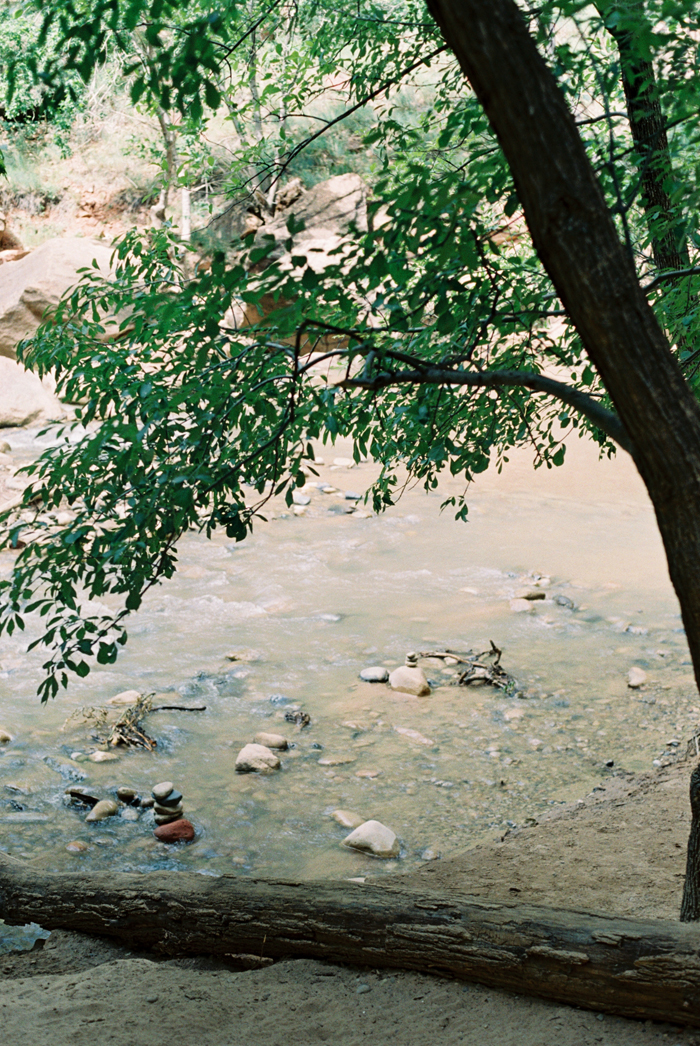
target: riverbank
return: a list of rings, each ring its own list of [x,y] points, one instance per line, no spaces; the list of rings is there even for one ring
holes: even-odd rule
[[[42,949],[0,957],[0,1017],[7,1046],[28,1042],[35,1046],[87,1046],[97,1039],[118,1046],[169,1046],[174,1033],[183,1044],[196,1040],[200,1046],[233,1046],[254,1040],[276,1046],[292,1038],[300,1044],[327,1042],[342,1046],[393,1041],[402,1046],[541,1046],[556,1040],[559,1046],[662,1046],[698,1046],[700,1033],[654,1022],[637,1022],[426,975],[360,969],[308,960],[281,962],[260,970],[238,971],[206,958],[158,960],[92,937],[56,931]],[[692,761],[681,759],[650,773],[614,777],[586,797],[544,816],[539,823],[451,858],[435,861],[403,879],[413,885],[495,901],[503,899],[650,918],[675,918],[680,904],[689,818],[687,787]]]

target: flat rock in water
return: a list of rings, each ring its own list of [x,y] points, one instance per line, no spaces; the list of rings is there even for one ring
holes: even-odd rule
[[[152,790],[152,796],[154,800],[159,801],[166,799],[174,790],[173,782],[167,781],[155,785]]]
[[[533,601],[523,598],[514,598],[509,601],[510,610],[514,613],[532,612],[534,609],[534,605]]]
[[[380,822],[373,820],[369,820],[360,825],[340,844],[380,858],[391,858],[399,855],[399,842],[394,832]]]
[[[632,666],[627,675],[628,687],[634,689],[639,688],[647,682],[647,675],[644,670],[636,666]]]
[[[132,689],[121,692],[108,700],[106,704],[113,706],[126,706],[134,704],[141,696],[140,692]]]
[[[265,747],[269,749],[288,750],[288,741],[284,736],[274,733],[260,732],[255,735],[254,743]]]
[[[390,673],[389,678],[389,684],[393,690],[409,694],[415,696],[429,696],[431,693],[431,688],[422,670],[417,667],[410,667],[404,665],[397,668]]]
[[[88,844],[79,840],[75,840],[68,843],[65,848],[69,853],[79,853],[86,852],[89,848]]]
[[[293,504],[296,506],[301,506],[301,507],[309,505],[311,501],[311,499],[309,495],[297,490],[293,492]]]
[[[318,765],[330,767],[344,765],[353,763],[356,761],[356,757],[347,755],[341,755],[339,756],[327,756],[323,757],[318,760]]]
[[[544,591],[524,589],[515,594],[515,599],[522,599],[532,601],[544,600],[546,595]]]
[[[389,677],[389,672],[387,668],[383,666],[372,666],[363,669],[360,673],[360,679],[367,682],[374,683],[383,683],[388,681]]]
[[[116,814],[118,810],[117,803],[112,800],[106,799],[98,801],[86,817],[86,821],[91,822],[103,820]]]
[[[183,818],[157,827],[154,832],[155,837],[160,841],[165,843],[188,842],[193,840],[195,836],[195,830],[193,825],[186,819]]]
[[[100,796],[91,791],[85,787],[79,786],[71,786],[65,790],[65,794],[71,799],[89,806],[94,807],[100,800]]]
[[[279,768],[280,764],[279,757],[266,746],[254,743],[245,745],[236,758],[235,766],[236,772],[267,772]]]
[[[364,823],[364,819],[359,815],[351,811],[339,809],[334,811],[331,816],[342,827],[348,829],[353,829],[357,828]]]
[[[89,760],[95,763],[100,763],[112,761],[117,761],[119,757],[115,752],[97,751],[89,755]]]
[[[397,733],[421,745],[432,746],[435,742],[419,733],[419,732],[413,729],[400,726],[395,726],[394,729]]]

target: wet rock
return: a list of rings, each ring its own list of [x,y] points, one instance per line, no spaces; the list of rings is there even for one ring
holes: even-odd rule
[[[515,599],[522,599],[532,601],[544,600],[546,595],[544,591],[533,590],[525,589],[526,590],[521,590],[515,594]]]
[[[182,793],[173,788],[166,796],[157,798],[154,795],[155,805],[157,807],[171,809],[181,805],[183,798]]]
[[[535,609],[532,601],[522,598],[514,598],[509,601],[509,606],[512,612],[515,613],[531,612]]]
[[[558,605],[564,607],[568,609],[573,610],[577,609],[575,603],[568,597],[564,595],[559,594],[554,597],[554,602]]]
[[[298,490],[293,491],[293,505],[302,507],[310,505],[311,500],[310,495],[305,494]]]
[[[311,721],[309,714],[301,711],[290,711],[284,714],[285,721],[296,724],[301,729],[309,726]]]
[[[628,688],[637,689],[646,683],[647,679],[647,675],[645,671],[637,666],[632,666],[628,672],[627,677]]]
[[[184,812],[182,805],[175,809],[164,813],[159,811],[158,805],[156,803],[155,810],[155,821],[157,825],[162,826],[176,821],[181,819]]]
[[[389,677],[389,672],[387,668],[383,666],[372,666],[363,669],[359,674],[361,679],[366,682],[375,683],[384,683],[388,681]]]
[[[167,798],[174,790],[173,782],[167,781],[166,782],[162,782],[154,786],[151,793],[154,800],[156,801],[160,801]]]
[[[86,822],[92,822],[104,820],[116,814],[118,810],[118,804],[112,800],[104,799],[96,803],[86,818]]]
[[[389,858],[399,856],[399,845],[398,840],[394,832],[377,820],[368,820],[361,825],[342,841],[341,845],[352,848],[376,857]]]
[[[138,802],[138,794],[136,790],[127,786],[119,786],[116,793],[119,800],[128,804],[134,804]]]
[[[186,819],[183,818],[157,827],[154,831],[155,837],[160,841],[166,843],[188,842],[193,840],[195,836],[195,830],[193,825]]]
[[[146,809],[154,807],[154,800],[151,796],[140,798],[139,803],[139,808]]]
[[[394,728],[395,732],[421,745],[432,746],[435,742],[419,733],[419,732],[413,729],[400,726],[395,726]]]
[[[132,806],[125,806],[120,812],[120,818],[127,821],[134,822],[138,821],[140,816],[138,810]]]
[[[628,625],[624,631],[629,634],[641,636],[644,636],[648,634],[648,629],[642,626]]]
[[[318,760],[318,765],[323,766],[330,767],[350,764],[356,762],[356,757],[347,755],[341,755],[339,756],[327,756],[323,757]]]
[[[81,853],[86,852],[89,848],[88,844],[79,840],[75,840],[68,843],[65,848],[68,853]]]
[[[254,737],[254,743],[269,748],[267,749],[287,750],[289,746],[287,739],[281,735],[272,733],[260,732]]]
[[[112,706],[126,706],[134,704],[141,696],[141,692],[134,690],[126,690],[107,700],[106,704]]]
[[[346,491],[344,495],[345,500],[350,501],[357,502],[362,499],[363,495],[359,493],[351,491]]]
[[[100,801],[100,796],[96,794],[92,791],[85,787],[79,786],[71,786],[65,790],[65,794],[71,801],[93,807]]]
[[[4,441],[0,441],[0,453],[5,454],[10,454],[12,450],[11,446],[8,442]]]
[[[117,761],[119,757],[115,752],[97,751],[89,755],[89,760],[95,763],[100,763],[112,761]]]
[[[440,859],[441,853],[437,848],[429,847],[421,852],[420,856],[422,860],[427,861],[432,861]]]
[[[342,827],[348,829],[353,829],[357,828],[364,823],[364,818],[354,812],[340,809],[336,809],[331,815],[336,822]]]
[[[259,651],[251,649],[244,649],[242,650],[234,651],[224,655],[226,659],[235,662],[253,663],[261,660],[261,655]]]
[[[355,776],[358,778],[371,780],[376,778],[382,774],[381,770],[368,769],[364,770],[356,771]]]
[[[6,744],[10,742],[13,738],[11,734],[4,729],[0,729],[0,744]]]
[[[257,772],[267,772],[279,768],[280,764],[279,757],[266,746],[258,744],[247,744],[238,754],[235,764],[235,770],[240,773]]]
[[[389,684],[393,690],[416,696],[430,696],[431,688],[422,670],[417,664],[417,654],[408,653],[405,665],[393,670],[389,676]]]

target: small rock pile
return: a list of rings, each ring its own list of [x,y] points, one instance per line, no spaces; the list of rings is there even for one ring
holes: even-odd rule
[[[153,833],[159,841],[169,843],[194,840],[195,832],[193,825],[183,815],[182,793],[176,790],[172,782],[163,782],[156,785],[152,790],[155,819],[157,827]]]

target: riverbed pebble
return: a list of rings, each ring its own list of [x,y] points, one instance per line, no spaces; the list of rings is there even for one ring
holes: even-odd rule
[[[100,795],[83,786],[71,786],[65,790],[65,794],[72,801],[93,807],[100,801]]]
[[[254,743],[269,748],[267,749],[287,750],[289,746],[287,739],[283,736],[275,733],[260,732],[255,735]]]
[[[348,810],[338,809],[333,811],[331,817],[342,827],[348,829],[353,829],[357,828],[364,823],[364,819],[360,815]]]
[[[514,598],[509,601],[510,610],[514,613],[532,612],[535,608],[533,602],[524,598]]]
[[[118,810],[118,804],[112,800],[104,799],[96,803],[92,809],[88,814],[86,818],[86,822],[92,822],[104,820],[116,814]]]
[[[139,800],[139,807],[143,809],[152,808],[154,805],[154,800],[152,796],[148,796],[146,797],[141,797]]]
[[[394,832],[377,820],[368,820],[361,825],[342,841],[341,845],[352,848],[379,858],[387,858],[396,857],[399,853],[399,842]]]
[[[308,506],[312,500],[308,494],[305,494],[298,490],[293,491],[293,505],[301,507]]]
[[[89,760],[95,763],[101,763],[113,761],[117,761],[119,757],[116,753],[98,750],[89,755]]]
[[[72,853],[82,853],[87,851],[89,847],[85,842],[78,840],[73,840],[67,844],[65,848],[67,852]]]
[[[116,794],[119,800],[128,804],[135,804],[138,800],[138,794],[136,790],[127,786],[121,786],[117,788]]]
[[[629,688],[636,689],[640,688],[647,680],[647,675],[645,671],[637,666],[632,666],[629,670],[627,676],[627,683]]]
[[[165,799],[173,792],[174,788],[173,782],[167,781],[155,785],[153,788],[151,793],[154,800],[159,801]]]
[[[132,689],[121,692],[106,701],[107,704],[113,706],[126,706],[134,704],[141,696],[140,692]]]
[[[256,772],[267,772],[279,768],[280,764],[279,757],[266,746],[254,743],[245,745],[236,758],[235,769],[239,773]]]
[[[12,449],[9,443],[5,441],[0,441],[0,453],[6,454],[10,454]]]
[[[182,804],[183,794],[174,788],[172,788],[170,792],[165,796],[157,798],[154,795],[155,806],[161,808],[170,810]]]
[[[9,743],[13,739],[11,734],[7,731],[3,729],[0,729],[0,744],[5,744]]]
[[[384,683],[388,681],[389,677],[389,672],[387,668],[383,666],[370,666],[360,671],[360,677],[363,681],[373,683]]]
[[[193,840],[195,836],[195,830],[193,825],[186,819],[182,818],[160,826],[154,830],[154,834],[157,839],[162,842],[167,843],[188,842]]]
[[[356,761],[356,757],[348,755],[338,755],[334,756],[330,755],[319,758],[318,765],[328,767],[340,766],[353,763]]]
[[[139,812],[134,806],[126,806],[120,810],[120,818],[126,821],[135,822],[139,820]]]

